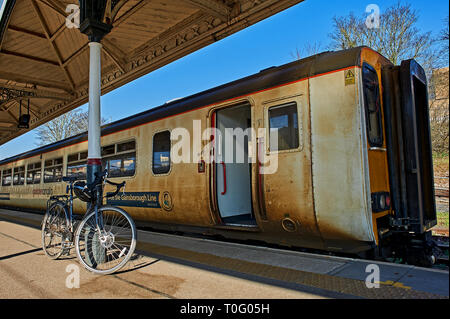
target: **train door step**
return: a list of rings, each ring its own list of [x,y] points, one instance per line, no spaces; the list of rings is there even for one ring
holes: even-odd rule
[[[241,214],[243,215],[238,215],[227,217],[223,217],[222,220],[224,224],[229,225],[244,226],[248,227],[248,226],[252,227],[256,227],[257,225],[256,221],[252,215],[250,214]]]

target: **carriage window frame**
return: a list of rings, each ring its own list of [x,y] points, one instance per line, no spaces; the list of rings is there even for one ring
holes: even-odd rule
[[[55,183],[60,182],[62,181],[63,171],[63,157],[56,157],[58,158],[49,159],[44,161],[43,180],[44,183]],[[52,179],[46,179],[46,172],[51,170],[52,172]],[[60,168],[60,174],[59,177],[56,173],[59,168]]]
[[[363,96],[365,115],[366,119],[367,133],[367,137],[370,147],[382,147],[384,142],[383,126],[382,119],[382,111],[380,83],[378,75],[374,67],[367,63],[363,63],[362,75],[363,89]],[[367,79],[366,77],[367,75],[366,70],[372,73],[372,75],[375,75],[374,79],[376,80],[376,94],[378,106],[374,112],[369,104],[368,97]],[[374,124],[377,126],[378,132],[374,132],[372,129],[374,123],[372,121],[375,119],[376,123]],[[375,118],[373,118],[370,117],[375,113]]]
[[[27,164],[26,178],[25,179],[26,185],[36,185],[41,183],[42,181],[42,162],[40,161],[29,164]],[[37,183],[36,180],[36,173],[39,173],[39,180]],[[29,182],[29,178],[30,178],[29,174],[33,174],[31,176],[31,182]],[[38,168],[37,166],[38,164]]]
[[[170,130],[163,130],[154,133],[152,139],[152,147],[151,166],[152,174],[155,176],[163,176],[168,175],[171,173],[172,167],[172,160],[171,151],[172,147],[171,132]],[[156,171],[155,170],[155,136],[163,134],[167,134],[168,132],[168,142],[169,148],[168,155],[168,166],[166,170]]]
[[[25,185],[25,175],[26,177],[25,170],[25,165],[21,165],[23,166],[14,167],[13,170],[12,185],[16,186],[20,186]],[[16,176],[18,176],[18,181],[16,181]]]
[[[12,168],[8,168],[10,169],[3,169],[2,172],[2,178],[1,183],[2,187],[8,187],[12,186],[13,177],[12,172]],[[9,183],[5,183],[5,177],[10,177],[10,181]]]
[[[108,177],[113,178],[122,178],[126,177],[130,178],[136,176],[137,166],[137,144],[135,139],[128,140],[106,145],[102,147],[102,169],[108,169]],[[112,170],[111,165],[112,161],[116,161],[121,160],[120,166],[122,167],[118,170]],[[133,170],[125,170],[125,163],[127,160],[131,160],[133,164]],[[122,149],[120,149],[122,145],[126,145],[126,144],[130,145],[134,144],[134,147],[129,147]],[[122,172],[118,174],[114,172],[120,171]]]
[[[297,99],[302,95],[289,96],[270,101],[263,102],[263,104],[266,104],[266,113],[265,111],[266,118],[267,138],[266,147],[266,154],[272,154],[284,153],[297,152],[302,151],[303,147],[302,122],[302,115],[300,106],[301,102]],[[276,150],[272,149],[271,140],[271,111],[276,109],[280,109],[286,107],[290,107],[294,105],[295,106],[297,118],[297,131],[296,129],[298,139],[297,140],[297,146],[292,148],[282,149],[277,148]]]

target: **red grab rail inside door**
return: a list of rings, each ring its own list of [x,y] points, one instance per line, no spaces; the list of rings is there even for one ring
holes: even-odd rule
[[[226,173],[226,165],[222,160],[221,164],[223,167],[223,176],[224,186],[224,190],[221,194],[221,195],[225,195],[227,191]]]

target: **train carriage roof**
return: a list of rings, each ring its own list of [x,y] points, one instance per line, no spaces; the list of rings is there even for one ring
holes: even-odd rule
[[[217,103],[299,80],[337,70],[360,65],[361,51],[368,47],[358,47],[352,49],[333,52],[325,52],[277,67],[273,67],[263,70],[258,73],[187,97],[173,101],[112,123],[102,126],[102,136],[162,119]],[[16,161],[52,151],[67,146],[88,140],[87,132],[74,136],[0,161],[0,165],[6,164]]]

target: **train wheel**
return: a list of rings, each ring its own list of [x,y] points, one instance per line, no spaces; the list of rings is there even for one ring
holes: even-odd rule
[[[133,255],[136,243],[137,233],[134,222],[130,216],[124,211],[117,207],[105,206],[98,209],[99,223],[99,228],[95,220],[95,210],[85,216],[78,227],[75,236],[75,245],[78,258],[85,268],[97,274],[110,274],[115,272],[122,268]]]
[[[67,209],[63,203],[57,202],[52,204],[44,217],[41,234],[42,234],[42,246],[44,251],[46,255],[52,259],[56,259],[60,257],[64,250],[65,235],[63,235],[67,233],[66,218],[67,214]]]

